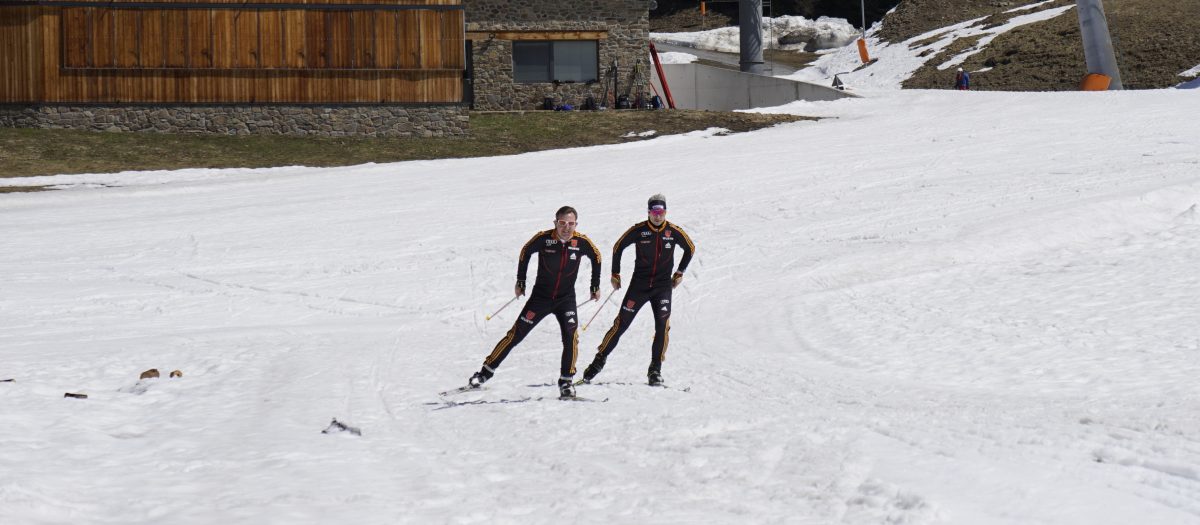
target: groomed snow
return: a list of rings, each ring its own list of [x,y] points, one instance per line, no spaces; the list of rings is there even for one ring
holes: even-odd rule
[[[1023,94],[913,91],[772,109],[830,118],[742,134],[694,133],[619,145],[502,157],[308,169],[190,171],[118,177],[129,187],[87,187],[110,176],[62,176],[40,181],[72,185],[64,191],[0,195],[0,381],[0,438],[0,524],[399,523],[1200,524],[1200,237],[1200,99],[1185,90],[1132,92]],[[511,294],[517,250],[564,203],[580,209],[580,229],[605,249],[642,214],[648,195],[665,192],[671,217],[697,241],[697,256],[676,295],[664,390],[643,386],[653,323],[641,314],[599,378],[611,384],[580,386],[579,393],[605,403],[565,403],[552,399],[559,349],[553,321],[544,323],[513,352],[485,391],[459,395],[459,406],[445,405],[435,393],[462,384],[511,325],[515,310],[483,320]],[[580,367],[586,365],[616,310],[610,305],[581,337]],[[333,417],[362,429],[362,436],[321,434]],[[138,373],[151,367],[185,374],[137,384]]]

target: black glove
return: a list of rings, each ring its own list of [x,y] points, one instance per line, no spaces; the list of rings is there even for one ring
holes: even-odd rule
[[[591,286],[590,289],[591,299],[599,301],[600,297],[600,290],[599,286]]]
[[[676,288],[681,282],[683,278],[683,273],[679,272],[675,272],[672,277],[672,288]]]
[[[526,288],[525,284],[525,280],[521,279],[517,279],[515,287],[515,296],[524,296]]]

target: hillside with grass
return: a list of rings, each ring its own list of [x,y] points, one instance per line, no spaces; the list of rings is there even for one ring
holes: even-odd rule
[[[1081,78],[1087,73],[1075,0],[902,0],[868,5],[867,18],[875,46],[905,46],[918,54],[923,63],[900,85],[912,89],[950,89],[957,66],[973,72],[973,89],[1003,91],[1060,91],[1077,89]],[[1128,89],[1153,89],[1179,85],[1195,75],[1182,75],[1200,65],[1200,0],[1105,0],[1104,5],[1124,85]],[[690,9],[658,9],[652,17],[652,26],[663,32],[711,29],[719,24],[737,24],[736,10],[720,9],[700,18],[697,6]],[[773,15],[840,16],[856,26],[860,25],[859,7],[831,9],[822,2],[792,3],[777,2],[772,5]],[[891,66],[882,61],[864,68],[865,73]],[[1030,22],[1019,20],[1040,13],[1055,14]],[[878,9],[890,9],[878,19]],[[1008,24],[1012,29],[993,31]],[[736,2],[716,5],[736,7]]]
[[[1105,2],[1106,14],[1124,85],[1128,89],[1149,89],[1171,87],[1184,81],[1180,74],[1200,64],[1200,0],[1110,0]],[[1057,91],[1077,89],[1086,68],[1077,12],[1072,9],[1060,16],[1020,27],[1002,34],[961,64],[964,69],[975,72],[973,89],[1012,91]],[[900,42],[955,24],[981,18],[979,25],[1002,24],[1029,11],[1010,11],[1017,7],[1035,3],[987,0],[905,0],[884,19],[877,36],[888,42]],[[967,40],[935,56],[902,85],[906,88],[945,88],[951,87],[955,69],[938,69],[939,63],[975,45]],[[1033,9],[1044,10],[1075,5],[1075,0],[1052,0],[1040,3]]]

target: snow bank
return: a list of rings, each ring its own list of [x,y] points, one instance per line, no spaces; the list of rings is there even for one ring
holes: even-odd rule
[[[1176,86],[1177,89],[1200,89],[1200,65],[1196,66],[1196,67],[1183,72],[1179,76],[1186,78],[1191,78],[1194,80],[1186,81]]]
[[[769,49],[804,50],[808,41],[818,49],[827,49],[845,46],[859,37],[861,32],[844,19],[825,17],[812,20],[799,16],[783,16],[771,18],[764,18],[764,47]],[[738,27],[732,26],[705,31],[678,33],[651,33],[651,39],[658,42],[691,47],[699,49],[734,53],[738,53],[740,48],[739,39],[740,31]],[[790,36],[800,39],[800,43],[780,44],[780,39],[785,39]]]
[[[288,167],[245,169],[186,169],[169,171],[165,170],[92,174],[83,174],[19,177],[0,177],[0,187],[24,187],[45,186],[55,189],[90,188],[111,188],[133,186],[148,186],[184,182],[220,182],[232,179],[243,180],[255,176],[282,175],[312,172],[312,168],[294,166]]]
[[[665,53],[659,53],[660,62],[664,64],[683,64],[692,63],[698,60],[697,56],[688,53],[676,52],[663,52]]]

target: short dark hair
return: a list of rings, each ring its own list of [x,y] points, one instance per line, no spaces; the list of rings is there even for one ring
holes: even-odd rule
[[[569,206],[563,206],[556,212],[555,217],[557,219],[567,214],[574,214],[578,219],[578,213],[573,207]]]

